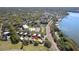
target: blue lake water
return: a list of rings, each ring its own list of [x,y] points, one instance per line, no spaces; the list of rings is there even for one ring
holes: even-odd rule
[[[69,12],[68,11],[69,15],[65,16],[59,24],[59,27],[62,32],[66,35],[74,40],[78,45],[79,47],[79,13]]]

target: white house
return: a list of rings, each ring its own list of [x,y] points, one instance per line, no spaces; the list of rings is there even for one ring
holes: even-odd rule
[[[7,40],[10,39],[10,32],[6,31],[8,32],[4,32],[3,35],[3,40]]]
[[[23,40],[25,38],[21,37],[20,36],[20,40]]]
[[[29,28],[28,25],[24,24],[26,25],[23,25],[24,30],[25,29]]]
[[[38,27],[36,27],[35,30],[35,32],[40,32],[40,28]]]
[[[30,31],[35,31],[35,28],[29,28]]]
[[[10,33],[11,32],[4,32],[3,35],[6,35]]]

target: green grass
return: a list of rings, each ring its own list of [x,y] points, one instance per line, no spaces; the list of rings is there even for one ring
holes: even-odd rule
[[[9,41],[0,41],[0,51],[19,51],[21,46],[21,42],[17,44],[11,44],[11,42]],[[49,49],[45,47],[40,45],[38,46],[34,46],[31,44],[27,45],[29,46],[24,46],[23,51],[47,51]]]
[[[78,46],[77,45],[74,41],[63,34],[61,33],[62,34],[60,38],[62,39],[59,41],[61,45],[63,48],[66,47],[73,49],[75,51],[79,50],[78,49]]]
[[[65,48],[71,49],[75,51],[76,51],[78,50],[78,46],[75,41],[74,41],[70,38],[64,34],[62,34],[64,33],[60,31],[58,32],[60,39],[59,41],[58,39],[60,47],[64,49]]]
[[[24,46],[23,50],[26,51],[47,51],[49,49],[43,46],[38,45],[40,46],[34,46],[31,44],[27,46]]]
[[[46,35],[46,31],[45,27],[41,27],[41,29],[40,33],[44,35],[45,33]]]

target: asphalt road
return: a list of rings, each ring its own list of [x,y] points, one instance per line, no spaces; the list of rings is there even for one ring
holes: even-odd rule
[[[48,49],[51,51],[59,51],[59,50],[56,43],[54,42],[54,38],[52,36],[50,32],[50,25],[53,23],[52,20],[47,24],[46,28],[46,32],[48,40],[50,41],[52,45],[51,48]]]

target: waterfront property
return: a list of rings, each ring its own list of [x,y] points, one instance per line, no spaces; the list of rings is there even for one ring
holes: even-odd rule
[[[79,50],[79,49],[76,43],[78,43],[79,41],[78,39],[79,35],[78,37],[79,33],[78,35],[79,28],[78,23],[79,23],[78,18],[79,20],[79,13],[75,13],[69,12],[69,13],[68,15],[68,11],[74,10],[77,8],[61,8],[59,7],[55,8],[51,7],[47,8],[49,7],[41,8],[42,7],[38,8],[29,8],[23,7],[19,8],[21,7],[16,8],[14,7],[11,8],[7,7],[9,8],[2,7],[4,8],[0,8],[0,50],[10,50],[14,51],[15,50],[28,51],[32,50],[30,51],[75,51]],[[79,9],[78,7],[77,9]],[[78,22],[75,22],[76,21]]]
[[[69,15],[65,16],[59,24],[59,27],[60,29],[64,34],[72,39],[79,45],[79,35],[78,37],[79,33],[79,15],[78,17],[79,13],[71,12],[69,12]]]

